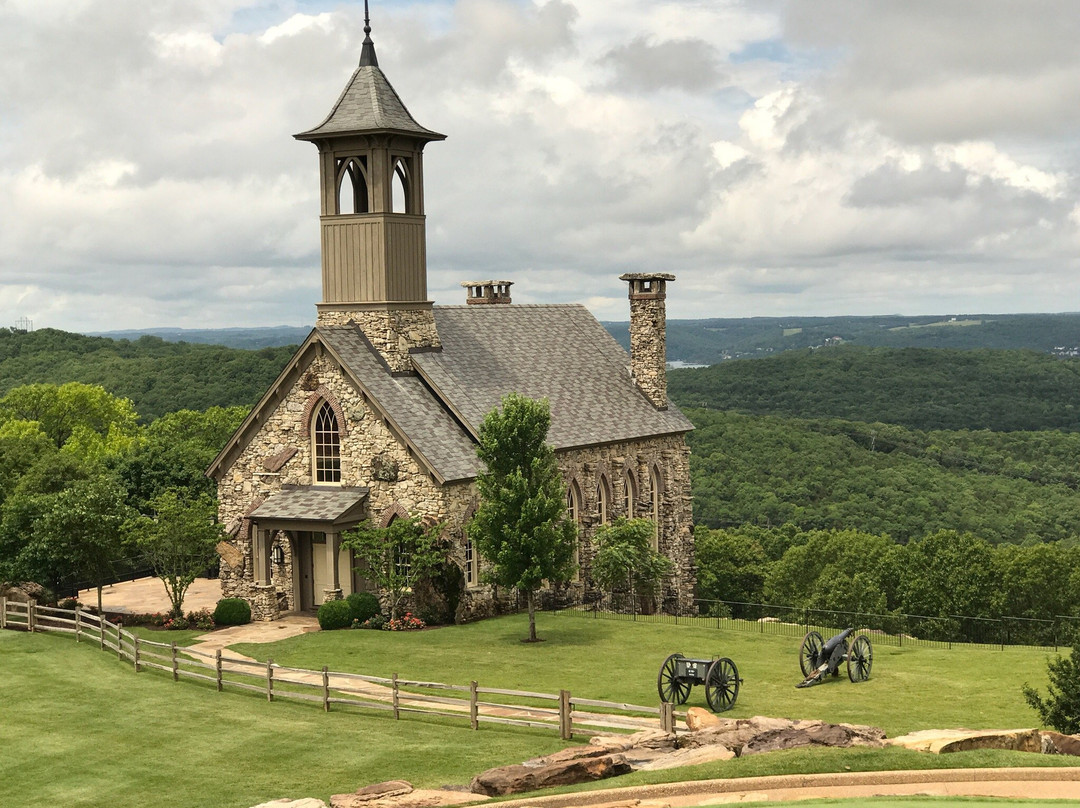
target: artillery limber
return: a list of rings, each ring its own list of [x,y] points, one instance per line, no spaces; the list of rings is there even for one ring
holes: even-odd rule
[[[687,701],[693,685],[704,685],[708,705],[715,713],[733,708],[737,698],[741,682],[737,668],[732,660],[726,657],[713,659],[690,659],[676,652],[666,658],[660,669],[657,682],[661,701],[681,705]]]
[[[850,681],[857,682],[866,681],[869,677],[872,665],[872,644],[866,635],[853,636],[855,628],[848,628],[825,642],[817,631],[809,631],[803,639],[800,650],[800,666],[804,679],[797,687],[807,687],[820,683],[827,675],[838,676],[840,665],[846,662],[847,672]]]

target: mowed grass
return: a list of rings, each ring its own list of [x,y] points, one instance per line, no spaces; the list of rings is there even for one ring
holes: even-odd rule
[[[0,806],[130,807],[243,808],[276,798],[313,796],[328,801],[331,794],[349,792],[369,783],[401,777],[422,787],[468,782],[474,772],[557,750],[565,745],[555,733],[491,727],[477,734],[460,722],[396,721],[385,715],[337,711],[326,714],[316,706],[286,701],[270,703],[254,694],[216,690],[190,681],[173,683],[168,675],[150,671],[139,673],[91,643],[76,644],[71,637],[0,631],[0,792]]]
[[[517,762],[564,747],[554,732],[485,725],[476,733],[462,720],[407,716],[396,722],[386,714],[336,708],[327,715],[317,705],[279,700],[271,704],[257,694],[225,691],[151,671],[138,674],[93,643],[77,644],[68,636],[0,632],[0,745],[0,806],[197,806],[242,808],[280,797],[327,797],[374,782],[401,777],[419,786],[465,783],[485,768]],[[734,716],[763,714],[875,724],[894,734],[925,727],[1020,727],[1037,723],[1018,690],[1023,680],[1044,688],[1046,653],[1040,651],[964,649],[942,650],[878,648],[871,681],[856,686],[844,678],[810,689],[796,690],[798,639],[680,626],[663,626],[543,614],[539,624],[543,644],[523,644],[528,618],[518,615],[469,625],[412,633],[354,631],[320,632],[270,644],[236,646],[238,652],[286,665],[408,677],[553,692],[565,687],[578,696],[655,705],[657,668],[668,653],[677,650],[695,656],[727,655],[736,660],[745,681]],[[899,749],[794,750],[675,770],[645,772],[563,791],[766,774],[932,768],[1072,765],[1076,759],[1002,752],[975,752],[936,756]],[[688,704],[704,705],[704,690],[695,687]]]
[[[538,632],[545,641],[534,645],[520,642],[527,633],[527,617],[520,615],[419,632],[347,630],[309,634],[269,644],[236,645],[236,650],[260,660],[270,658],[282,665],[360,673],[466,684],[473,679],[485,686],[556,693],[563,688],[580,697],[655,706],[659,703],[656,682],[659,666],[674,651],[692,657],[730,656],[744,682],[731,717],[766,715],[880,726],[891,736],[929,728],[1010,728],[1038,726],[1038,717],[1024,702],[1020,687],[1025,681],[1045,692],[1047,659],[1055,654],[1037,649],[1007,648],[1003,651],[983,648],[932,649],[875,645],[871,679],[854,685],[845,674],[812,688],[799,689],[798,647],[802,639],[690,626],[596,619],[568,613],[538,615]],[[686,706],[706,706],[704,687],[694,687]]]

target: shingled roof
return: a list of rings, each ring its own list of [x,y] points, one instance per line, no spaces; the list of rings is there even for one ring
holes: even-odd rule
[[[294,136],[298,140],[312,141],[325,137],[360,132],[398,132],[429,140],[444,140],[446,136],[423,127],[415,121],[382,71],[377,65],[362,64],[355,72],[328,116],[322,123],[312,129]]]
[[[316,332],[427,462],[445,481],[472,479],[481,469],[475,453],[475,438],[482,418],[510,392],[550,400],[552,421],[549,439],[557,450],[685,432],[694,428],[678,409],[657,410],[643,395],[630,377],[628,355],[583,305],[518,305],[510,306],[454,306],[433,308],[443,349],[413,354],[418,376],[393,376],[356,326],[319,327]]]

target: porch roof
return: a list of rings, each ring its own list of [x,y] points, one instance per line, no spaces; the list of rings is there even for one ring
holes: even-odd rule
[[[264,525],[269,522],[294,522],[321,523],[336,526],[353,526],[365,517],[365,504],[370,489],[363,487],[346,488],[317,486],[283,486],[281,490],[270,497],[250,514],[251,520]]]

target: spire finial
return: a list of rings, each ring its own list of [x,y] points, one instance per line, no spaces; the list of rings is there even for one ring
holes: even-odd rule
[[[378,63],[373,41],[370,36],[371,30],[368,0],[365,0],[365,27],[364,25],[365,38],[363,44],[362,53],[359,66],[372,66],[377,67]]]

